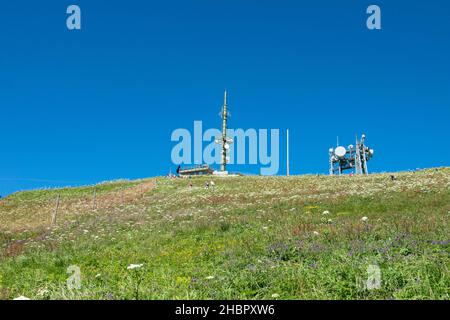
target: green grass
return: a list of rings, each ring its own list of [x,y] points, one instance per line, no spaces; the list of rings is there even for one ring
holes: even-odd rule
[[[0,209],[0,298],[9,299],[22,295],[35,299],[326,299],[450,299],[450,246],[449,242],[450,194],[450,168],[442,168],[410,173],[398,173],[392,182],[387,173],[360,177],[329,177],[321,176],[275,177],[193,178],[194,188],[190,191],[187,180],[159,178],[132,182],[122,181],[91,187],[18,193],[4,199]],[[381,288],[372,290],[365,289],[368,265],[377,265],[381,271]],[[72,265],[80,267],[82,285],[80,289],[69,290],[66,283],[68,277],[67,268]],[[48,226],[58,193],[62,197],[56,226]],[[214,179],[217,187],[207,190],[202,188],[206,180]],[[97,195],[97,208],[91,206],[94,187]],[[129,264],[143,264],[143,268],[128,270]]]

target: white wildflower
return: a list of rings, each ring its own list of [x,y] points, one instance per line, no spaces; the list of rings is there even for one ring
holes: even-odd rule
[[[215,278],[214,276],[207,276],[206,278],[207,280],[211,280]]]
[[[142,267],[144,265],[142,264],[131,264],[126,268],[129,270],[138,269]]]
[[[325,212],[324,210],[322,214],[325,215],[327,215],[331,213],[327,210],[325,210]]]
[[[365,216],[361,218],[361,221],[366,222],[368,221],[368,217]]]
[[[30,299],[22,295],[23,296],[20,296],[16,298],[12,299],[15,300],[30,300]]]
[[[275,293],[270,296],[273,298],[278,298],[280,295],[276,293]]]
[[[320,235],[319,234],[319,232],[315,231],[312,233],[316,236]]]
[[[45,288],[42,288],[38,290],[37,295],[40,296],[44,296],[48,294],[49,292],[50,291]]]

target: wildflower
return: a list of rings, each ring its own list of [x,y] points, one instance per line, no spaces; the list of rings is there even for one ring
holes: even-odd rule
[[[199,279],[195,277],[192,277],[191,280],[191,285],[197,283]]]
[[[276,293],[275,293],[270,296],[273,298],[278,298],[280,295]]]
[[[16,298],[12,299],[15,300],[30,300],[30,299],[22,295],[23,296],[20,296]]]
[[[106,299],[109,300],[113,300],[114,299],[114,295],[113,294],[109,292],[109,293],[106,294]]]
[[[450,240],[445,240],[447,241],[432,241],[431,243],[434,245],[446,245],[450,244]]]
[[[247,266],[248,270],[253,272],[257,270],[257,267],[254,265],[252,264]]]
[[[96,273],[95,278],[97,278],[101,277],[101,274],[97,274]]]
[[[324,210],[322,214],[325,215],[327,215],[331,213],[327,210],[325,210],[325,212]]]
[[[261,229],[266,230],[268,230],[268,228],[269,227],[265,226]]]
[[[129,270],[138,269],[142,267],[144,265],[142,264],[131,264],[126,268]]]
[[[319,232],[315,231],[312,233],[316,236],[320,235],[319,234]]]
[[[45,289],[46,288],[42,288],[38,290],[37,295],[40,296],[44,296],[49,293],[49,290]]]
[[[362,223],[363,222],[367,222],[368,221],[368,217],[365,216],[361,218]]]
[[[215,278],[214,276],[207,276],[206,278],[207,280],[211,280]]]

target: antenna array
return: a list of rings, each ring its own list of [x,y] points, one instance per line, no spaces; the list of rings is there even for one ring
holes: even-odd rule
[[[230,148],[230,144],[233,143],[233,139],[227,137],[227,123],[229,114],[227,102],[227,91],[225,91],[224,96],[224,103],[221,114],[222,122],[222,134],[221,139],[217,139],[215,142],[218,144],[222,145],[221,163],[221,167],[220,170],[222,174],[227,174],[226,166],[229,161],[229,156],[228,158],[227,154]]]
[[[330,175],[339,175],[343,173],[343,171],[348,170],[355,169],[355,174],[364,175],[368,174],[367,162],[373,157],[374,151],[365,145],[365,137],[364,133],[359,141],[356,137],[356,146],[350,145],[346,148],[338,145],[336,148],[329,148],[329,171]]]

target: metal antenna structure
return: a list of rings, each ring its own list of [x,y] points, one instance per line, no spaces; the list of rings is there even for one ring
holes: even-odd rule
[[[368,175],[368,169],[367,162],[373,157],[374,151],[365,145],[365,137],[364,133],[359,141],[356,137],[356,146],[350,145],[346,148],[338,145],[335,149],[330,147],[329,152],[329,175],[338,175],[342,174],[346,170],[350,170],[354,168],[355,174],[362,175]]]
[[[228,118],[230,115],[228,110],[227,99],[227,91],[225,91],[224,94],[224,103],[222,109],[221,115],[222,121],[222,134],[221,139],[217,139],[215,142],[218,144],[222,145],[221,163],[220,170],[222,174],[226,174],[227,172],[227,168],[226,170],[228,159],[229,159],[227,155],[230,148],[230,144],[233,143],[233,139],[227,137],[227,124]]]
[[[289,176],[290,174],[290,156],[289,151],[290,153],[289,146],[289,129],[287,129],[286,134],[286,175]]]

